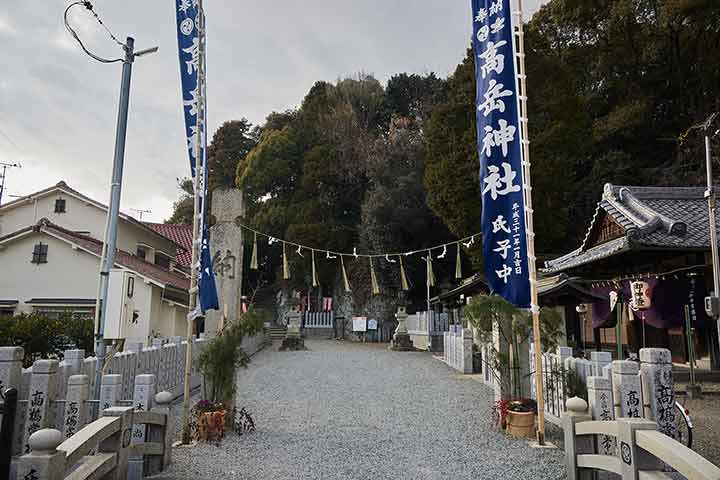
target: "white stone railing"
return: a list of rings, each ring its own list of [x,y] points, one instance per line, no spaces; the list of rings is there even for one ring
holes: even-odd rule
[[[455,329],[454,331],[444,332],[443,337],[444,343],[443,360],[454,369],[466,374],[470,374],[473,372],[472,357],[472,352],[473,338],[471,329],[466,328],[464,329]]]
[[[159,473],[170,463],[174,424],[172,420],[170,405],[173,396],[168,392],[162,392],[154,396],[156,406],[148,411],[139,411],[131,407],[111,407],[104,410],[100,418],[85,426],[69,438],[65,437],[61,431],[53,429],[41,429],[31,435],[28,444],[29,452],[18,459],[16,478],[38,480],[93,479],[116,480],[141,480],[144,474],[151,475]]]
[[[568,480],[592,480],[596,471],[610,472],[620,476],[624,480],[653,479],[674,479],[663,471],[667,465],[688,479],[705,480],[716,480],[720,478],[720,468],[679,442],[658,431],[659,425],[654,421],[646,419],[622,417],[612,421],[594,421],[585,401],[577,397],[567,400],[567,411],[563,416],[564,439]],[[602,442],[595,442],[595,437],[608,439],[612,449],[605,451]]]
[[[182,394],[184,383],[184,370],[186,342],[171,343],[130,351],[117,353],[111,357],[101,384],[99,400],[90,397],[95,390],[95,369],[98,360],[94,357],[84,358],[84,350],[67,350],[63,361],[51,360],[37,360],[31,368],[22,369],[23,349],[19,347],[0,347],[0,384],[3,388],[14,387],[19,393],[14,432],[13,454],[25,453],[29,447],[28,438],[37,430],[51,428],[57,429],[70,436],[93,419],[93,412],[110,407],[139,402],[149,405],[147,398],[160,391],[169,391],[173,399]],[[201,383],[196,360],[207,340],[199,339],[194,341],[191,386],[196,389]],[[68,424],[69,415],[74,419]]]

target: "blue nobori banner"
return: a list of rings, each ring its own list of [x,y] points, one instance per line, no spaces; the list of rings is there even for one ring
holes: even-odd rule
[[[483,247],[486,275],[492,292],[500,295],[513,304],[522,308],[530,308],[530,291],[526,233],[522,147],[519,101],[515,59],[515,41],[509,0],[472,0],[473,18],[473,43],[475,55],[477,99],[477,134],[480,163],[480,184],[482,195],[482,219]]]
[[[204,14],[200,10],[198,0],[176,0],[176,10],[178,45],[187,145],[192,177],[199,176],[197,180],[199,200],[199,213],[200,220],[199,229],[201,240],[199,252],[199,266],[193,264],[190,268],[198,268],[198,307],[201,312],[218,308],[218,300],[209,243],[209,231],[206,218],[208,174],[207,163],[207,136],[206,127],[207,118],[206,102],[199,101],[205,97],[204,84],[201,80],[200,70],[205,71],[205,56],[201,54],[204,49],[204,35],[200,35],[199,26],[205,24]]]

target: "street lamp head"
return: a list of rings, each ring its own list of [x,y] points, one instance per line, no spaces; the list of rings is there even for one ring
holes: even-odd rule
[[[159,49],[159,47],[153,47],[151,48],[139,51],[135,53],[134,54],[135,57],[139,57],[145,55],[157,52]]]

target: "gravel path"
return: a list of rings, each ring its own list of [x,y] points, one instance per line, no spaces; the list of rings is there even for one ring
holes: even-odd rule
[[[531,449],[527,441],[510,439],[490,425],[492,392],[475,379],[459,375],[426,353],[401,353],[388,351],[384,345],[307,340],[307,352],[276,352],[277,344],[253,357],[250,367],[238,373],[238,407],[246,407],[254,417],[257,428],[255,433],[241,437],[231,434],[218,446],[202,444],[173,450],[173,466],[161,477],[169,479],[344,479],[564,479],[565,471],[562,451]]]

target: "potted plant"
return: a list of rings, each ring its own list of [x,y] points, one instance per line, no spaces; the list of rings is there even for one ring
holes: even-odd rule
[[[236,372],[239,367],[246,367],[250,359],[241,347],[243,338],[247,335],[252,335],[262,330],[263,324],[263,318],[257,311],[251,309],[234,321],[226,323],[222,330],[210,340],[198,357],[198,364],[199,370],[203,376],[203,398],[194,408],[194,429],[196,441],[218,441],[223,439],[226,425],[233,425],[234,398],[236,387]]]
[[[498,426],[506,429],[509,434],[516,436],[533,436],[536,410],[535,401],[527,398],[529,387],[528,379],[532,373],[527,371],[530,362],[521,360],[527,351],[532,328],[532,317],[527,312],[516,307],[498,295],[481,295],[473,297],[465,309],[465,313],[480,340],[488,345],[487,357],[481,360],[491,372],[500,390],[500,400],[493,406],[493,415]],[[542,350],[548,351],[556,347],[561,330],[561,317],[551,309],[543,308],[540,313],[541,324]],[[495,335],[500,342],[492,341]]]

